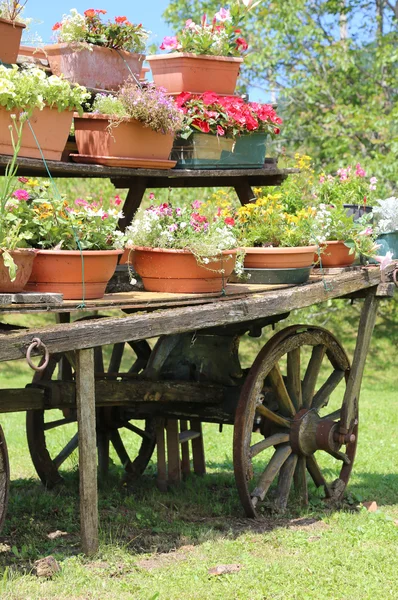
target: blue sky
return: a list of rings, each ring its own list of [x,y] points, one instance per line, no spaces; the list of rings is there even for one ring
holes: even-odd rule
[[[37,32],[45,43],[52,43],[52,26],[61,19],[63,14],[69,13],[70,8],[76,8],[80,13],[89,8],[103,9],[108,11],[107,17],[112,19],[116,16],[126,15],[129,20],[135,23],[142,22],[144,27],[152,32],[150,42],[160,43],[165,35],[170,35],[171,31],[164,22],[161,16],[168,4],[168,0],[105,0],[85,1],[57,0],[53,2],[49,0],[28,0],[25,11],[23,15],[41,22],[31,24],[32,33]]]

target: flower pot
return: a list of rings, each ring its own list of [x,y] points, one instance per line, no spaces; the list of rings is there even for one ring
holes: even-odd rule
[[[22,32],[26,25],[18,22],[13,22],[3,18],[0,18],[0,59],[1,63],[10,64],[16,63],[19,50]]]
[[[33,267],[31,275],[25,289],[34,292],[49,292],[62,293],[65,300],[97,299],[103,297],[108,282],[115,270],[118,257],[124,251],[120,250],[83,251],[84,267],[84,289],[83,285],[83,265],[80,251],[58,250],[37,250],[37,260]]]
[[[171,158],[177,161],[176,168],[209,169],[217,169],[230,167],[230,163],[228,157],[231,157],[236,140],[217,135],[194,132],[187,141],[181,138],[176,140],[172,149]]]
[[[107,156],[127,158],[138,158],[167,160],[173,144],[173,135],[159,133],[135,120],[125,121],[108,131],[109,117],[105,115],[100,115],[85,113],[82,117],[76,116],[74,120],[76,141],[79,154],[95,156]]]
[[[246,168],[261,168],[264,166],[266,151],[266,147],[267,133],[248,133],[237,136],[233,152],[229,157],[226,157],[226,162],[232,166]]]
[[[169,54],[148,56],[147,60],[150,66],[155,84],[166,89],[170,94],[178,94],[184,91],[195,93],[202,93],[211,90],[217,94],[234,95],[240,66],[244,59],[237,57],[225,57],[189,54],[176,52]]]
[[[17,293],[22,292],[31,274],[34,260],[36,256],[36,250],[32,249],[17,249],[9,251],[17,267],[16,278],[13,282],[10,279],[8,268],[5,267],[1,250],[0,263],[0,293]]]
[[[317,248],[314,244],[313,246],[293,247],[247,247],[243,248],[245,253],[244,266],[247,269],[266,269],[299,268],[310,267],[314,261],[314,255]]]
[[[321,264],[323,268],[343,267],[352,265],[355,260],[355,253],[350,254],[350,249],[345,245],[343,241],[327,241],[326,243],[321,245],[322,252],[321,255]],[[315,255],[315,260],[318,260],[318,254]]]
[[[393,258],[398,259],[398,231],[393,231],[391,232],[379,234],[376,240],[376,242],[379,246],[377,253],[380,256],[385,256],[389,252],[393,252]]]
[[[109,90],[117,90],[132,74],[138,79],[140,75],[142,66],[145,56],[141,54],[134,54],[129,52],[88,44],[74,44],[63,43],[44,46],[52,72],[57,75],[63,74],[66,79],[72,83],[76,83],[91,88]]]
[[[174,293],[194,293],[221,292],[233,270],[236,260],[236,249],[222,252],[219,259],[206,265],[198,264],[194,255],[186,250],[165,249],[141,247],[134,247],[130,258],[133,268],[141,277],[145,290],[150,291]]]
[[[365,205],[351,204],[345,204],[343,205],[346,210],[348,216],[353,216],[354,221],[356,221],[360,218],[365,214],[368,214],[372,212],[373,208],[373,207]]]
[[[71,110],[59,112],[56,108],[45,107],[43,110],[35,109],[29,120],[44,155],[45,159],[59,161],[66,144],[72,122],[73,114]],[[18,110],[9,111],[0,106],[0,154],[13,155],[13,150],[9,128],[12,122],[10,114],[18,114]],[[21,149],[19,153],[19,157],[33,158],[41,158],[41,154],[30,128],[27,122],[23,126],[22,142]]]

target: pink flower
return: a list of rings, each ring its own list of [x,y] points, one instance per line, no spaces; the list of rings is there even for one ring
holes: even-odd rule
[[[200,207],[203,203],[203,202],[199,200],[195,200],[192,204],[192,207],[195,209],[199,209]]]
[[[223,128],[219,125],[217,127],[217,135],[222,136],[226,135],[225,134],[225,132]]]
[[[155,198],[155,195],[152,191],[149,195],[149,199],[152,200],[156,199]]]
[[[366,227],[364,230],[359,233],[359,235],[372,235],[373,231],[372,227]]]
[[[120,195],[116,195],[114,199],[114,203],[117,207],[118,206],[122,203],[122,199],[118,196]]]
[[[109,218],[109,214],[105,212],[105,213],[102,214],[101,219],[101,220],[105,220],[105,219]]]
[[[243,52],[247,50],[248,48],[248,44],[244,38],[243,37],[239,37],[236,41],[236,46],[239,51]]]
[[[19,190],[14,191],[12,195],[16,198],[21,201],[22,200],[26,201],[29,200],[29,193],[25,190],[21,189],[17,189]]]
[[[375,177],[371,177],[369,181],[370,181],[370,184],[374,185],[377,183],[378,179]]]
[[[166,36],[163,40],[162,44],[160,45],[160,49],[163,50],[171,50],[179,48],[179,44],[178,40],[176,36]]]
[[[369,187],[370,192],[371,191],[375,191],[376,189],[376,185],[372,185],[372,183]]]
[[[75,200],[75,204],[78,206],[82,206],[85,207],[89,206],[89,204],[86,200],[79,198]]]
[[[235,225],[235,221],[232,217],[228,217],[224,219],[224,222],[226,225],[233,226]]]
[[[172,232],[176,231],[178,229],[178,225],[174,223],[169,226],[169,231]]]
[[[230,21],[232,20],[230,10],[225,8],[220,8],[220,9],[215,15],[216,20],[221,22]]]
[[[325,176],[321,175],[323,176],[320,176],[319,181],[320,183],[324,183],[325,179]]]
[[[383,271],[392,261],[394,256],[392,252],[388,251],[385,256],[375,256],[375,260],[380,263],[380,270]]]
[[[177,216],[181,216],[182,212],[181,208],[177,207],[175,210]]]
[[[192,19],[188,19],[185,24],[185,28],[188,29],[195,29],[196,25]]]
[[[18,177],[18,181],[25,184],[28,182],[28,178],[21,176],[22,177]]]
[[[366,174],[365,170],[361,167],[360,163],[358,163],[357,162],[356,167],[355,175],[359,177],[365,177],[366,175]]]

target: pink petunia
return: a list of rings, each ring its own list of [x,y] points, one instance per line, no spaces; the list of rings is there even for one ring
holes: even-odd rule
[[[82,206],[85,207],[89,206],[89,204],[86,200],[79,198],[75,200],[75,204],[78,206]]]
[[[229,9],[224,8],[220,8],[220,9],[215,15],[215,19],[220,22],[232,21],[231,20],[231,14]]]
[[[25,190],[21,189],[17,189],[19,190],[14,191],[12,195],[17,199],[21,201],[25,201],[29,200],[29,193]]]
[[[163,50],[172,50],[177,49],[179,48],[179,44],[178,40],[176,36],[165,36],[161,45],[160,44],[160,49]]]
[[[366,174],[365,170],[361,167],[360,163],[358,163],[357,162],[356,167],[355,175],[359,177],[365,177],[366,175]]]
[[[195,209],[199,209],[203,203],[203,202],[199,200],[195,200],[192,204],[192,207]]]

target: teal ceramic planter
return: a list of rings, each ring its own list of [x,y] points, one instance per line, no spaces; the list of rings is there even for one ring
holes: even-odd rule
[[[398,231],[393,231],[395,232],[391,232],[380,234],[376,240],[376,244],[378,244],[379,248],[377,253],[381,256],[385,256],[389,251],[393,253],[393,258],[398,258]]]
[[[237,137],[234,149],[232,154],[225,158],[225,161],[231,166],[238,168],[262,168],[264,165],[266,153],[266,149],[267,133],[253,133],[242,135]]]

